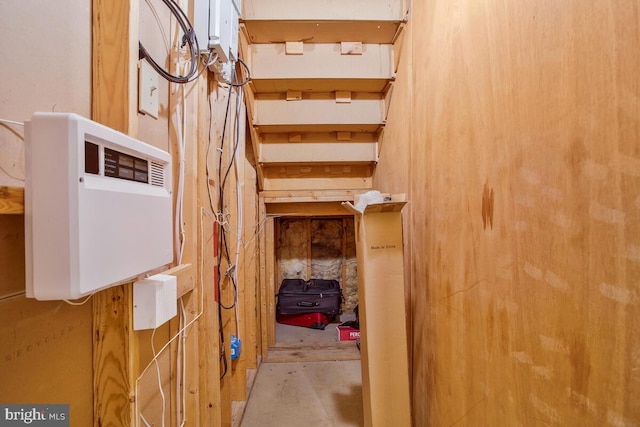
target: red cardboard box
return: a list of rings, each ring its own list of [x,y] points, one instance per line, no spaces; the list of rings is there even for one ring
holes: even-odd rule
[[[337,334],[337,341],[354,341],[360,337],[360,330],[353,328],[349,326],[336,326]]]

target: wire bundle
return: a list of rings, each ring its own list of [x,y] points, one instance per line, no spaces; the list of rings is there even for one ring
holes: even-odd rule
[[[209,52],[209,56],[202,70],[198,71],[199,59],[199,44],[193,27],[187,16],[177,3],[173,0],[162,0],[174,16],[183,32],[182,43],[180,47],[184,47],[188,45],[190,55],[190,68],[187,74],[183,75],[176,75],[167,71],[156,62],[140,41],[139,44],[139,59],[146,59],[155,71],[164,78],[169,81],[174,83],[183,84],[196,80],[206,68],[206,64],[211,60],[212,55],[212,51]]]

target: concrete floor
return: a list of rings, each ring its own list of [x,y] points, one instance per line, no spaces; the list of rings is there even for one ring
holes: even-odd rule
[[[362,393],[360,360],[342,361],[275,363],[263,363],[260,367],[240,425],[244,427],[321,427],[362,426]]]
[[[337,343],[336,323],[329,324],[324,331],[280,324],[276,323],[276,345],[269,353],[284,349],[292,349],[290,358],[285,354],[284,358],[271,357],[271,360],[284,360],[278,363],[263,362],[260,366],[242,418],[241,427],[322,427],[363,426],[361,363],[354,341]],[[350,316],[343,316],[340,321],[353,320]],[[329,359],[316,361],[325,358]]]
[[[343,314],[338,318],[334,319],[334,321],[326,326],[324,330],[319,330],[308,328],[281,324],[276,322],[276,347],[280,346],[299,345],[303,346],[308,345],[314,346],[320,344],[325,344],[336,343],[337,339],[337,332],[336,327],[343,322],[355,320],[355,314]]]

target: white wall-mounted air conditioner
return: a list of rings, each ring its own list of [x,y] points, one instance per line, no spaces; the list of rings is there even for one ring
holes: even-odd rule
[[[41,300],[74,299],[131,279],[172,262],[173,258],[171,175],[171,156],[164,151],[75,114],[65,113],[35,113],[25,127],[26,162],[25,199],[26,295]]]

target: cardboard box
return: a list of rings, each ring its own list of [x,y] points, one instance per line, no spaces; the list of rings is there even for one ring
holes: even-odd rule
[[[404,287],[404,274],[402,220],[402,209],[407,204],[405,195],[394,195],[390,201],[367,205],[361,213],[352,203],[344,203],[344,207],[354,214],[356,225],[356,245],[358,276],[359,316],[361,335],[361,349],[364,419],[365,426],[411,426],[411,413]]]
[[[336,329],[337,334],[336,335],[337,341],[354,341],[360,337],[360,330],[353,328],[349,326],[337,326]]]

